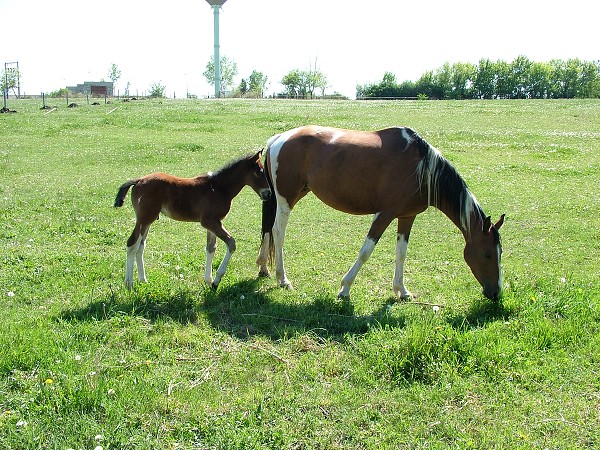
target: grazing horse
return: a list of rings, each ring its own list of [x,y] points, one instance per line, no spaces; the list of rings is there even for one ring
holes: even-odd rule
[[[128,190],[132,186],[132,202],[136,217],[136,223],[132,233],[127,242],[127,257],[125,283],[128,289],[133,288],[133,263],[137,261],[138,277],[141,282],[146,281],[143,257],[146,239],[151,225],[161,213],[177,221],[199,222],[207,231],[205,282],[216,289],[236,248],[234,239],[223,226],[222,221],[229,212],[233,198],[248,184],[263,200],[267,200],[271,193],[261,160],[262,150],[255,154],[242,158],[231,163],[217,172],[190,178],[181,178],[162,173],[153,173],[137,179],[127,181],[120,187],[115,200],[114,207],[122,206]],[[227,244],[227,250],[214,279],[212,277],[212,264],[217,244],[217,237]]]
[[[348,298],[351,285],[363,264],[367,261],[384,231],[394,219],[398,219],[395,274],[393,280],[393,291],[402,299],[412,295],[404,286],[404,267],[410,232],[416,215],[424,211],[431,205],[442,211],[461,231],[465,239],[464,257],[487,298],[497,300],[501,292],[501,246],[499,230],[504,220],[504,215],[493,225],[454,167],[433,147],[410,128],[390,128],[372,132],[347,130],[316,126],[303,126],[272,137],[267,143],[266,160],[266,172],[274,195],[263,204],[263,238],[257,262],[260,269],[259,275],[268,276],[267,262],[275,251],[276,277],[281,287],[292,288],[284,268],[283,248],[286,228],[291,210],[301,198],[311,191],[323,202],[333,208],[351,214],[374,214],[374,218],[356,262],[342,278],[339,296]]]

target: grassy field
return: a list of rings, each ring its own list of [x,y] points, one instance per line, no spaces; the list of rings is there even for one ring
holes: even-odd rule
[[[21,100],[8,105],[18,113],[0,115],[0,448],[15,449],[271,449],[522,448],[579,449],[600,447],[600,100],[565,101],[363,102],[343,101],[201,101],[153,100],[43,111],[40,102]],[[112,208],[118,186],[127,179],[158,170],[186,177],[213,170],[233,159],[260,148],[271,134],[308,123],[363,129],[405,125],[412,127],[453,162],[489,216],[507,215],[502,231],[505,296],[499,305],[486,301],[462,257],[463,236],[443,214],[432,209],[416,218],[407,259],[406,284],[420,302],[440,305],[440,311],[412,302],[394,301],[391,285],[394,263],[395,226],[391,226],[358,276],[349,302],[335,298],[342,276],[354,261],[372,218],[345,215],[327,208],[310,195],[291,213],[286,244],[286,266],[295,291],[280,290],[273,279],[258,279],[255,261],[260,239],[260,199],[249,189],[242,190],[224,224],[237,240],[237,250],[216,293],[203,285],[205,233],[198,225],[161,219],[151,228],[145,257],[148,281],[129,292],[124,288],[125,244],[134,224],[130,201],[122,208]],[[215,266],[225,253],[221,242]]]

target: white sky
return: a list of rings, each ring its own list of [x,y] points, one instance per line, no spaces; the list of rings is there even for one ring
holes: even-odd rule
[[[255,70],[265,73],[270,82],[266,91],[270,94],[284,90],[279,82],[285,74],[294,69],[306,70],[315,64],[328,77],[328,93],[338,92],[354,98],[356,85],[381,81],[386,70],[395,74],[398,81],[417,80],[423,72],[437,68],[446,62],[470,62],[476,64],[482,58],[510,61],[522,54],[534,61],[576,58],[587,60],[600,60],[600,3],[596,0],[571,0],[567,2],[552,0],[418,0],[411,2],[399,0],[359,1],[351,0],[227,0],[220,13],[220,53],[238,63],[236,85]],[[165,85],[167,96],[184,97],[187,91],[202,97],[214,92],[202,75],[213,52],[213,10],[205,0],[169,0],[162,2],[135,0],[0,0],[0,63],[18,61],[22,76],[22,93],[37,94],[88,81],[108,80],[109,67],[114,62],[123,73],[115,88],[122,92],[129,81],[131,94],[143,94],[155,81]]]

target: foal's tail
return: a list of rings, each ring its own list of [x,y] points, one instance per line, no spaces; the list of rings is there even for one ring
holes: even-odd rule
[[[116,199],[115,197],[114,207],[120,207],[124,204],[124,200],[131,186],[136,185],[139,180],[137,179],[135,180],[129,180],[122,185],[121,186],[118,191],[117,194]]]

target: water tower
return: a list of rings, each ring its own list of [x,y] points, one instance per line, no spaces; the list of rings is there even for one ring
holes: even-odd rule
[[[220,71],[220,56],[219,52],[220,48],[219,41],[219,11],[221,7],[227,0],[205,0],[213,7],[214,17],[214,77],[215,93],[215,97],[220,97],[220,80],[221,76]]]

